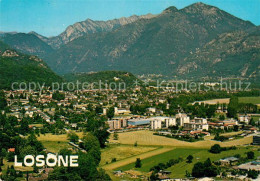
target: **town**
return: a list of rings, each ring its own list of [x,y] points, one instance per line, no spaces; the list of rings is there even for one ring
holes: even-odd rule
[[[14,160],[14,155],[18,154],[18,161],[26,153],[30,153],[33,148],[37,153],[66,155],[69,153],[90,152],[86,142],[88,132],[93,132],[98,139],[101,148],[100,169],[104,169],[109,176],[117,179],[134,178],[157,180],[168,180],[173,179],[191,180],[197,177],[236,179],[241,180],[248,178],[256,179],[260,170],[260,154],[259,150],[260,140],[259,130],[260,124],[260,118],[259,103],[255,104],[259,99],[259,92],[252,90],[244,92],[230,92],[226,91],[212,92],[183,92],[175,94],[168,90],[159,90],[151,86],[143,87],[136,87],[118,91],[106,89],[102,90],[95,89],[89,90],[65,91],[51,91],[46,88],[40,91],[17,90],[13,91],[2,91],[1,132],[2,147],[1,156],[1,177],[4,179],[13,177],[18,178],[25,174],[29,180],[43,180],[53,177],[56,168],[45,166],[41,168],[29,167],[14,167],[12,164]],[[27,150],[17,145],[12,145],[15,139],[5,134],[6,130],[10,132],[17,131],[19,138],[31,138],[33,143]],[[193,167],[189,166],[176,175],[172,174],[172,169],[181,164],[190,164],[194,162]],[[208,164],[213,171],[205,172],[205,170],[200,172],[195,168],[200,164]],[[156,162],[148,166],[149,158],[161,156],[166,163]],[[200,161],[199,150],[212,156]],[[90,129],[96,126],[99,131],[98,133]],[[243,100],[257,100],[252,103]],[[178,155],[178,150],[184,153]],[[173,154],[168,159],[167,154]],[[151,156],[146,156],[149,152]],[[134,161],[135,165],[131,166]],[[125,153],[128,149],[129,153]],[[125,159],[126,163],[122,163]]]

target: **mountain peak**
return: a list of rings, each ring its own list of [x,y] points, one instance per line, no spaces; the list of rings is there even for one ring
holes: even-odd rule
[[[213,6],[208,5],[201,2],[197,2],[199,3],[195,3],[188,6],[182,9],[186,12],[189,13],[194,13],[203,11],[205,11],[203,12],[208,11],[216,10],[219,9]]]
[[[167,8],[162,12],[169,13],[173,13],[178,11],[178,10],[175,6],[171,6]]]

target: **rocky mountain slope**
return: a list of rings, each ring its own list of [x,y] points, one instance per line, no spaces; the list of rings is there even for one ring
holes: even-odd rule
[[[222,34],[205,45],[202,48],[198,49],[193,53],[182,61],[179,65],[178,69],[178,73],[182,75],[203,76],[211,75],[212,76],[220,76],[224,77],[232,75],[234,76],[243,77],[254,78],[259,77],[260,73],[260,27],[256,27],[245,31],[236,31]]]
[[[140,19],[149,19],[155,17],[155,15],[149,14],[145,15],[139,16],[134,15],[129,17],[122,17],[122,18],[105,21],[96,21],[89,19],[86,20],[81,22],[78,22],[72,25],[67,27],[66,30],[59,35],[54,37],[47,38],[40,35],[34,32],[31,32],[34,34],[54,48],[58,48],[62,45],[72,41],[73,40],[84,35],[87,35],[100,32],[109,32],[127,24],[134,22]]]

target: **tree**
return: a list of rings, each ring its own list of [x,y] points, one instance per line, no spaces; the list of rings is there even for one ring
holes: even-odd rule
[[[233,129],[235,132],[239,130],[239,126],[238,125],[234,125],[234,128]]]
[[[216,145],[213,145],[209,151],[212,153],[220,153],[221,152],[221,148],[219,144],[214,144]]]
[[[220,115],[219,118],[221,120],[225,120],[225,116],[224,115]]]
[[[135,168],[141,168],[142,165],[141,160],[140,158],[137,158],[135,164]]]
[[[98,174],[96,180],[99,181],[110,181],[111,180],[110,176],[106,173],[104,169],[100,168],[98,172]]]
[[[190,155],[187,157],[187,163],[192,163],[193,157],[194,156]]]
[[[114,140],[118,140],[118,133],[116,132],[114,132],[113,137]]]
[[[192,170],[192,176],[197,178],[205,176],[204,175],[204,164],[201,162],[197,162],[194,166]]]
[[[253,151],[249,151],[248,153],[247,151],[247,159],[254,159],[254,152]]]
[[[85,150],[86,148],[86,151],[91,151],[89,150],[93,149],[95,150],[100,149],[100,145],[98,140],[97,137],[95,137],[92,133],[88,133],[84,136],[83,136],[82,140],[83,142],[83,146]]]
[[[61,93],[58,91],[57,91],[53,93],[52,98],[59,101],[62,100],[66,99],[65,98],[65,94]]]
[[[59,155],[66,156],[67,155],[71,155],[72,153],[72,151],[68,149],[64,148],[59,151]]]
[[[110,120],[111,119],[114,117],[114,107],[110,107],[107,112],[107,116]]]
[[[139,146],[138,145],[137,140],[134,144],[135,147]]]
[[[99,117],[94,115],[90,115],[88,118],[87,124],[86,127],[86,131],[90,132],[95,136],[98,138],[100,145],[101,148],[103,148],[106,146],[107,138],[108,140],[110,133],[106,130],[108,130],[108,124],[106,122],[105,116],[104,118],[103,116]]]
[[[158,174],[153,171],[150,177],[150,180],[152,181],[156,181],[160,180]]]
[[[79,138],[77,134],[75,132],[71,131],[70,131],[67,136],[71,143],[72,142],[78,142]]]
[[[206,176],[207,177],[214,177],[218,175],[218,171],[217,167],[213,166],[210,159],[208,158],[204,163],[200,162],[196,163],[193,168],[192,171],[192,175],[193,177],[197,177],[197,178]]]
[[[255,126],[256,125],[254,120],[255,119],[251,118],[249,124],[250,125]]]
[[[37,139],[35,135],[34,134],[30,134],[27,139],[27,145],[29,145],[35,148],[36,152],[41,152],[44,148],[43,144],[39,141]]]
[[[100,114],[103,113],[103,110],[101,105],[97,105],[99,106],[96,106],[95,110],[96,114]]]
[[[248,177],[254,179],[256,179],[257,178],[259,173],[257,171],[253,170],[249,170],[248,173]]]
[[[5,93],[2,91],[0,93],[0,110],[2,110],[7,106],[7,102],[5,97]]]

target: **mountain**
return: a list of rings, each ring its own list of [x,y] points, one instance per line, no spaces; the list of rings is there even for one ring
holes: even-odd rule
[[[243,31],[236,31],[222,34],[217,37],[209,42],[186,58],[179,64],[178,71],[179,74],[187,76],[206,76],[210,75],[213,76],[224,77],[232,75],[236,77],[259,78],[260,76],[260,27],[256,27]]]
[[[45,85],[51,85],[52,82],[61,82],[62,80],[63,79],[50,70],[48,66],[41,59],[36,56],[23,54],[11,48],[7,45],[1,41],[0,42],[0,70],[1,74],[0,81],[0,89],[10,89],[13,82],[26,82],[24,83],[32,82],[39,83],[42,85],[45,81]]]
[[[104,89],[104,84],[108,84],[108,88],[110,86],[114,86],[116,85],[118,89],[120,87],[118,86],[124,82],[127,88],[128,87],[133,87],[137,84],[136,83],[140,85],[142,84],[142,81],[140,80],[131,73],[122,71],[102,71],[98,72],[82,73],[66,74],[64,77],[65,80],[69,82],[74,82],[78,81],[82,85],[84,82],[86,85],[95,84],[96,88],[98,88],[100,84]]]
[[[23,53],[28,54],[39,56],[43,58],[44,56],[53,52],[53,51],[52,47],[43,41],[35,35],[30,33],[29,34],[23,33],[4,33],[0,36],[0,40],[7,44],[14,49],[15,49]]]
[[[134,15],[129,17],[122,17],[122,18],[105,21],[96,21],[89,19],[86,20],[81,22],[78,22],[74,24],[67,27],[66,30],[59,35],[54,37],[47,38],[34,32],[30,32],[32,33],[45,42],[50,45],[54,48],[58,48],[62,45],[66,44],[77,38],[82,36],[100,32],[109,32],[127,24],[134,22],[140,19],[149,19],[156,16],[155,15],[149,14],[148,14],[147,15],[143,15],[139,16]]]
[[[160,14],[152,18],[146,19],[140,19],[120,27],[112,31],[106,32],[94,33],[82,36],[66,44],[46,58],[46,62],[57,72],[61,74],[72,72],[84,72],[108,70],[116,70],[129,71],[136,74],[160,73],[164,75],[181,76],[184,74],[178,69],[185,66],[185,61],[190,55],[203,47],[221,34],[237,31],[244,31],[256,27],[252,23],[242,20],[215,7],[200,3],[196,3],[179,10],[174,7],[169,7]],[[232,71],[229,75],[233,75]],[[186,65],[189,66],[190,62]]]

